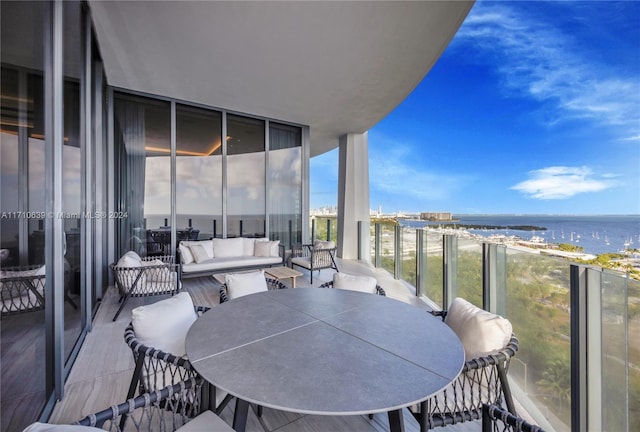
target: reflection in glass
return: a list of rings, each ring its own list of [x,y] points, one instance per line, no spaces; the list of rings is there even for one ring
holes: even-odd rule
[[[117,178],[120,201],[117,211],[126,216],[118,219],[120,237],[118,257],[128,250],[133,250],[142,256],[170,254],[170,236],[166,235],[171,215],[171,161],[170,126],[171,120],[169,103],[139,96],[116,93],[114,99],[114,132],[116,152],[116,170],[121,175]],[[148,228],[165,231],[160,242]]]
[[[177,240],[196,240],[222,236],[222,117],[220,112],[181,105],[176,105],[176,216],[177,224]]]
[[[45,210],[44,192],[44,94],[42,81],[43,59],[43,21],[48,5],[44,2],[0,2],[2,68],[0,78],[0,212],[41,212]],[[37,419],[48,397],[46,390],[45,322],[44,301],[34,309],[28,310],[15,309],[10,314],[4,309],[0,326],[0,364],[2,364],[0,380],[0,431],[20,430]],[[4,272],[33,264],[40,268],[44,262],[44,219],[33,213],[30,218],[13,216],[0,219],[0,268]],[[12,295],[7,281],[0,284],[3,305],[11,303]],[[43,283],[32,280],[42,291]]]
[[[292,244],[302,243],[302,151],[301,128],[274,123],[270,123],[269,181],[270,227],[269,226],[270,237],[275,240],[279,240],[288,247]]]
[[[265,140],[264,121],[235,115],[227,115],[227,237],[234,237],[240,236],[249,237],[265,237],[265,232]]]

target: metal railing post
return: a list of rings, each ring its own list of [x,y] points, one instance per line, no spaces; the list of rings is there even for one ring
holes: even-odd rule
[[[426,282],[426,262],[424,262],[424,229],[416,229],[416,296],[420,297],[424,294],[423,290],[423,286]]]
[[[586,305],[586,268],[572,264],[570,268],[570,320],[571,332],[570,336],[571,354],[571,430],[587,430],[587,376],[587,337],[586,330],[587,326]]]
[[[331,240],[331,219],[329,218],[327,218],[327,229],[326,240],[329,241]]]
[[[374,228],[375,226],[374,233],[375,254],[374,257],[374,266],[378,268],[379,267],[381,266],[380,247],[381,249],[381,224],[379,223],[375,223]]]
[[[402,279],[402,260],[403,256],[402,251],[402,227],[399,225],[395,225],[394,228],[394,279]]]
[[[458,240],[456,236],[452,235],[443,235],[443,307],[446,311],[450,303],[457,296],[457,258]]]

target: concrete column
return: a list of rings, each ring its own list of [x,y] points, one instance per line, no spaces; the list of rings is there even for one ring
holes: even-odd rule
[[[361,134],[349,133],[339,138],[339,170],[338,193],[338,236],[337,240],[338,248],[337,252],[338,256],[344,259],[358,259],[358,246],[362,252],[362,260],[369,260],[370,239],[369,232],[370,221],[369,217],[369,182],[368,159],[368,132]],[[362,221],[362,236],[358,245],[358,221]]]

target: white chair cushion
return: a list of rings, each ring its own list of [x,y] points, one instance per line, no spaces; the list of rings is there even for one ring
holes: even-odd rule
[[[35,422],[22,431],[25,432],[85,432],[83,431],[89,432],[102,431],[102,429],[87,426],[75,425],[58,425]]]
[[[227,432],[233,432],[233,429],[220,418],[211,411],[207,410],[191,420],[183,426],[176,430],[176,432]]]
[[[225,278],[227,290],[227,294],[230,300],[243,296],[259,292],[267,291],[268,289],[264,275],[264,273],[261,269],[260,271],[250,272],[245,273],[227,274]]]
[[[261,257],[267,257],[271,256],[271,242],[266,241],[268,242],[260,241],[262,242],[255,242],[254,252],[254,256]]]
[[[206,251],[204,246],[200,245],[192,245],[191,247],[190,245],[190,250],[195,262],[197,263],[201,263],[210,259],[210,258]]]
[[[140,267],[141,259],[139,255],[134,251],[128,251],[120,258],[116,265],[118,267]]]
[[[214,257],[237,257],[243,255],[243,239],[240,237],[236,238],[218,239],[213,239]]]
[[[135,334],[138,340],[145,345],[179,356],[186,355],[185,341],[186,335],[192,324],[196,321],[197,317],[191,297],[188,293],[184,292],[150,305],[138,307],[132,310],[132,322]]]
[[[466,361],[468,361],[474,358],[485,356],[506,346],[511,338],[512,330],[512,325],[508,320],[498,315],[483,310],[465,300],[460,298],[455,298],[452,302],[446,315],[445,322],[456,334],[460,339],[465,350]]]
[[[242,255],[245,256],[254,256],[255,251],[254,250],[255,241],[257,241],[253,238],[242,238],[243,244],[243,251]]]
[[[143,283],[147,281],[156,282],[156,281],[163,282],[168,281],[171,276],[171,271],[165,264],[162,260],[158,259],[147,261],[143,260],[139,263],[141,267],[153,267],[162,266],[162,268],[158,268],[148,269],[144,271],[145,278],[143,282],[138,283]]]
[[[333,276],[333,284],[334,288],[356,291],[376,294],[376,289],[377,281],[374,277],[366,276],[358,276],[337,272]]]

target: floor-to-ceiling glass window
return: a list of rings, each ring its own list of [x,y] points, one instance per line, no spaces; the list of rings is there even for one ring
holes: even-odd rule
[[[302,242],[302,129],[299,127],[269,122],[269,206],[270,210],[269,225],[270,238],[279,240],[288,247],[294,244]]]
[[[204,239],[222,236],[222,116],[220,112],[178,104],[176,108],[176,217],[177,225],[176,229],[177,241]]]
[[[170,102],[116,92],[114,103],[115,140],[117,163],[116,170],[119,183],[118,192],[119,202],[117,223],[119,224],[120,250],[115,253],[119,255],[128,250],[134,250],[142,256],[172,254],[170,249],[171,241],[171,107]]]
[[[257,119],[228,114],[227,119],[227,134],[226,138],[227,154],[227,237],[265,237],[265,205],[266,201],[265,184],[265,122]]]
[[[1,299],[0,350],[1,375],[0,380],[0,430],[5,431],[20,430],[37,419],[49,396],[47,392],[44,296],[44,210],[44,87],[43,83],[44,57],[44,34],[43,21],[48,14],[48,5],[44,2],[4,2],[0,2],[2,63],[0,93],[0,210],[2,214],[0,221],[0,265],[3,279],[0,284]],[[30,281],[33,290],[28,290],[21,281]],[[21,277],[12,280],[6,277]]]
[[[64,58],[64,141],[62,159],[62,205],[66,246],[64,253],[64,323],[64,339],[65,361],[69,356],[82,329],[80,309],[81,301],[81,283],[85,269],[81,262],[81,247],[84,237],[82,226],[82,186],[82,160],[80,128],[81,108],[80,93],[80,80],[83,74],[81,24],[81,4],[77,2],[64,2],[64,28],[63,32]]]

